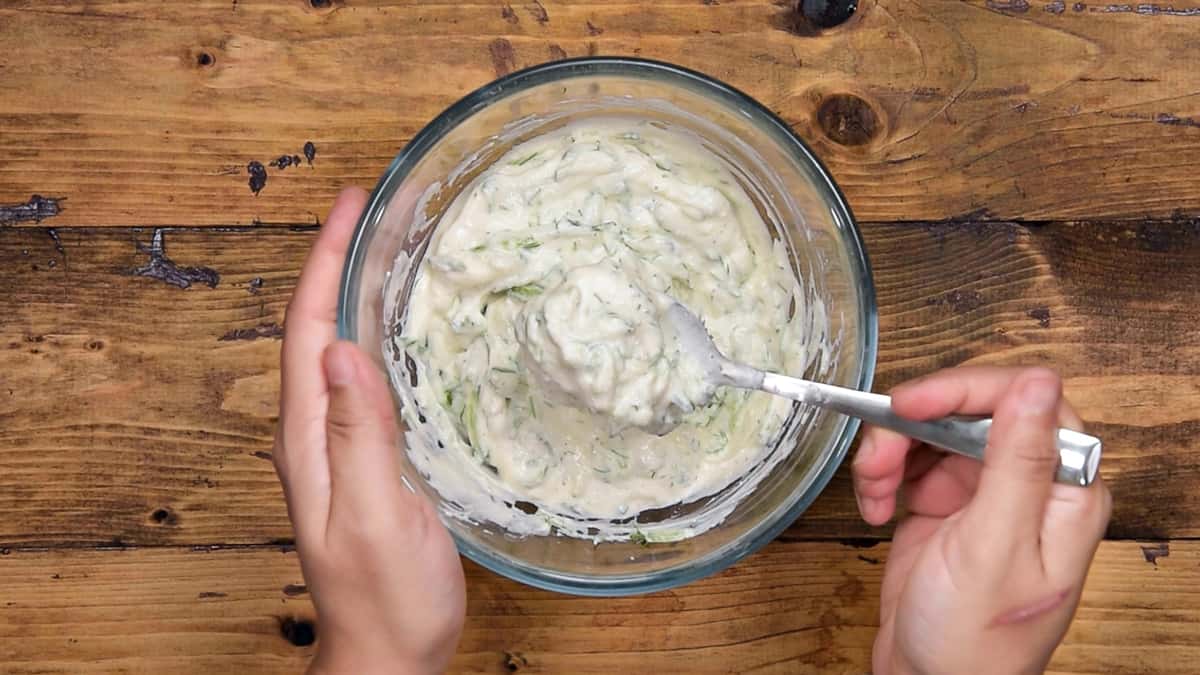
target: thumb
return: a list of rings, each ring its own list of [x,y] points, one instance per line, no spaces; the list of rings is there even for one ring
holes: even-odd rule
[[[1046,369],[1030,369],[1015,378],[995,410],[976,496],[968,507],[967,519],[973,522],[972,530],[988,533],[993,545],[1006,548],[1018,543],[1038,542],[1046,509],[1059,461],[1057,434],[1062,385],[1058,375]]]
[[[363,352],[351,342],[339,341],[326,348],[322,359],[329,389],[329,399],[326,423],[328,461],[330,469],[332,502],[349,501],[378,506],[382,499],[389,499],[400,484],[396,425],[390,393],[382,374]]]

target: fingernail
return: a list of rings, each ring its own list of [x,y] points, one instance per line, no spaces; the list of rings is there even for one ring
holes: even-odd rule
[[[1049,412],[1057,408],[1059,394],[1057,386],[1052,382],[1046,379],[1036,378],[1025,383],[1021,391],[1021,402],[1026,412],[1037,414]]]
[[[355,377],[355,365],[348,352],[343,349],[335,349],[328,353],[326,360],[326,374],[330,385],[339,387],[351,384]]]
[[[877,510],[882,500],[875,498],[860,496],[856,494],[856,499],[860,513],[865,521],[874,525],[874,520],[872,519],[873,511]]]

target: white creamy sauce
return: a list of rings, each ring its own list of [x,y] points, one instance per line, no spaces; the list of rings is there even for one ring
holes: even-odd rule
[[[535,386],[539,386],[549,401],[579,408],[609,419],[609,436],[615,436],[626,427],[635,426],[657,434],[667,433],[680,423],[682,416],[706,404],[714,393],[694,359],[683,358],[681,348],[663,314],[673,301],[666,293],[645,289],[636,274],[637,262],[611,259],[571,269],[559,285],[530,299],[522,309],[516,325],[521,361]]]
[[[553,525],[566,534],[606,539],[605,521],[627,522],[641,512],[696,500],[721,490],[759,464],[778,440],[793,404],[763,393],[708,387],[697,367],[684,359],[661,314],[676,299],[703,318],[718,348],[732,359],[779,372],[803,373],[809,357],[800,328],[815,317],[787,261],[785,244],[773,239],[752,201],[720,160],[691,137],[636,120],[607,118],[580,121],[517,145],[474,180],[449,206],[421,263],[395,343],[415,362],[417,386],[402,394],[410,457],[436,490],[462,508],[464,516],[492,521],[516,533],[545,532]],[[695,534],[711,524],[682,528],[676,538]],[[523,501],[539,508],[533,515],[512,506]]]

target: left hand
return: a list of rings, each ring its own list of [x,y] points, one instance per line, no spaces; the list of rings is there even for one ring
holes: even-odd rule
[[[388,383],[370,359],[353,344],[336,341],[337,289],[350,238],[367,197],[363,191],[351,188],[340,193],[302,271],[294,297],[288,307],[282,357],[280,416],[273,454],[293,525],[303,573],[318,613],[319,644],[310,673],[434,673],[444,671],[454,653],[464,622],[465,594],[462,568],[453,543],[432,505],[402,485],[399,454],[402,450]]]

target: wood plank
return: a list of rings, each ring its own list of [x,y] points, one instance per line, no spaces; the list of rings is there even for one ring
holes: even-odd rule
[[[165,253],[182,267],[207,265],[218,272],[216,288],[200,284],[185,289],[133,273],[149,263],[150,232],[65,230],[58,234],[63,253],[43,230],[0,230],[6,272],[0,276],[0,305],[6,318],[0,329],[0,463],[6,476],[0,494],[0,511],[21,515],[0,527],[4,542],[255,543],[292,536],[270,460],[278,393],[278,336],[285,308],[312,236],[269,230],[239,233],[173,232],[165,236]]]
[[[129,544],[263,543],[290,537],[290,529],[269,460],[277,403],[279,326],[312,234],[264,228],[241,231],[173,230],[162,235],[166,256],[180,267],[209,267],[220,280],[212,289],[200,281],[185,289],[132,273],[147,264],[151,231],[65,229],[57,232],[63,253],[44,229],[0,229],[0,367],[0,545],[123,542]],[[1129,226],[1066,224],[1029,228],[1005,224],[957,226],[868,225],[865,232],[874,263],[880,310],[879,391],[924,372],[961,363],[1046,364],[1060,370],[1086,421],[1107,440],[1103,470],[1117,502],[1110,535],[1118,538],[1200,536],[1200,457],[1194,439],[1200,431],[1200,341],[1192,311],[1200,294],[1200,243],[1192,224],[1165,222]],[[836,538],[886,535],[888,530],[871,530],[859,521],[844,471],[787,536]]]
[[[863,220],[904,221],[958,217],[1039,219],[1132,218],[1199,212],[1200,184],[1193,180],[1200,159],[1200,71],[1180,66],[1200,60],[1200,2],[1189,0],[1136,6],[1096,2],[956,0],[865,2],[847,25],[814,34],[798,30],[793,4],[776,0],[632,2],[619,0],[516,2],[338,0],[334,2],[198,0],[194,2],[11,0],[0,8],[0,204],[24,204],[32,194],[66,198],[55,225],[222,225],[260,222],[314,222],[344,184],[372,185],[399,148],[447,104],[502,73],[565,56],[636,55],[671,61],[712,74],[750,93],[783,116],[824,157]],[[318,148],[314,164],[275,171],[257,198],[248,187],[247,163],[298,154],[309,140]]]
[[[643,597],[610,600],[575,598],[530,589],[468,564],[468,622],[452,673],[764,672],[863,673],[869,669],[870,648],[878,622],[878,591],[888,544],[866,550],[830,543],[775,543],[722,574],[675,590]],[[292,644],[321,636],[294,553],[262,548],[210,550],[171,549],[14,551],[0,558],[0,649],[6,673],[221,672],[298,673],[315,647]],[[1100,547],[1074,624],[1051,667],[1057,673],[1189,673],[1200,656],[1200,542],[1153,543],[1170,554],[1148,563],[1139,543],[1107,542]]]

